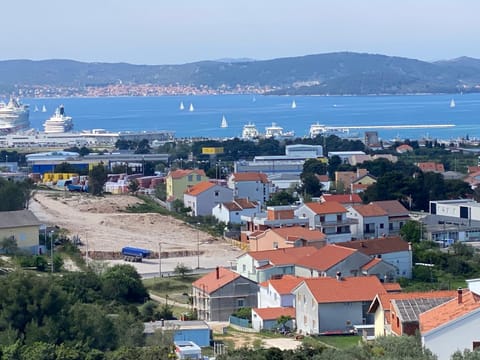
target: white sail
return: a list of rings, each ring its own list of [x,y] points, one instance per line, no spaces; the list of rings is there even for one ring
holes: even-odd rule
[[[295,109],[297,106],[295,100],[293,100],[291,106],[292,109]]]
[[[222,117],[221,126],[219,127],[223,128],[227,128],[228,126],[227,120],[226,120],[225,116]]]
[[[450,108],[454,108],[456,105],[454,99],[451,99],[450,106]]]
[[[38,112],[39,110],[38,106],[36,105],[35,104],[34,112]]]
[[[183,103],[181,100],[179,108],[180,110],[184,110],[184,108],[185,108]]]
[[[43,112],[47,112],[46,106],[44,105],[43,104],[42,111]]]
[[[192,112],[194,111],[194,108],[192,102],[189,107],[189,111]]]

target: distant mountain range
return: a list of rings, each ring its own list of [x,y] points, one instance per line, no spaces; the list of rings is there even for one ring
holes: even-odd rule
[[[0,61],[0,90],[4,92],[26,87],[43,86],[81,88],[88,86],[103,86],[121,83],[135,85],[139,84],[205,86],[215,89],[226,88],[234,88],[238,85],[266,88],[273,94],[336,95],[345,95],[431,93],[480,92],[480,60],[466,57],[446,61],[428,62],[406,58],[364,53],[340,52],[257,61],[250,59],[223,59],[216,61],[206,61],[177,65],[135,65],[124,63],[87,63],[69,60],[45,60],[41,61],[21,60]]]

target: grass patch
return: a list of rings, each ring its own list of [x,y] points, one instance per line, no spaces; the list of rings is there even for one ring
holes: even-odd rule
[[[158,213],[164,215],[171,215],[171,212],[164,208],[153,200],[151,198],[143,196],[139,196],[137,197],[143,201],[143,203],[132,205],[128,205],[126,209],[125,208],[125,212],[132,213]]]
[[[344,336],[321,336],[309,337],[305,338],[305,341],[310,343],[314,342],[318,342],[318,344],[336,348],[339,349],[343,349],[351,347],[356,345],[361,341],[361,336],[357,335],[346,335]]]
[[[148,291],[155,295],[165,298],[168,294],[168,298],[178,302],[188,304],[188,298],[191,294],[191,290],[192,288],[191,284],[201,276],[194,275],[190,275],[183,278],[179,276],[177,277],[169,277],[149,279],[144,280],[143,282]],[[187,296],[184,294],[189,294]]]

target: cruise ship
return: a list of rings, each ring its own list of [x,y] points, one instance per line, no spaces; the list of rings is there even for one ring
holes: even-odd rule
[[[65,115],[64,105],[60,105],[55,111],[54,115],[43,123],[45,133],[65,133],[71,131],[73,128],[73,124],[72,117]]]
[[[29,109],[28,105],[22,104],[18,99],[10,98],[9,103],[0,102],[0,134],[5,134],[14,133],[19,131],[28,129],[30,127],[29,116]]]

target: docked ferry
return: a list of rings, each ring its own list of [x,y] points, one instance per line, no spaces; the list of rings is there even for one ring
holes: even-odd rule
[[[28,129],[30,127],[29,116],[29,106],[21,103],[18,99],[10,98],[9,103],[0,102],[0,134],[5,134],[14,133],[19,131]]]

